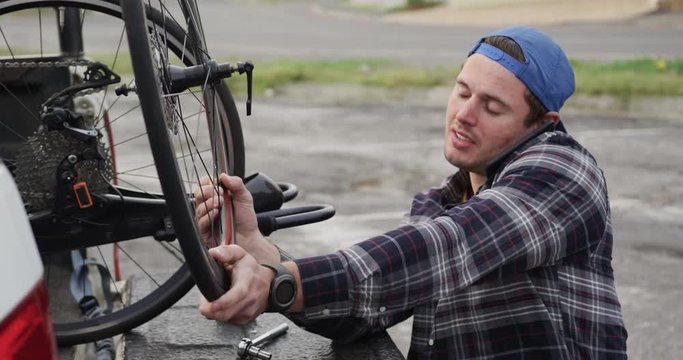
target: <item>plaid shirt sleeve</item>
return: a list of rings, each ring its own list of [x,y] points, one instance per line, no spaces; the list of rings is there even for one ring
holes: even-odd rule
[[[404,319],[417,307],[432,306],[439,300],[463,291],[492,272],[519,273],[540,267],[572,262],[581,263],[611,272],[611,232],[608,245],[601,243],[609,229],[609,208],[604,178],[594,159],[569,136],[562,133],[551,133],[543,135],[515,154],[495,177],[491,186],[465,202],[444,201],[442,195],[449,189],[433,190],[414,199],[411,215],[421,220],[390,231],[333,254],[296,260],[301,274],[306,311],[299,320],[327,336],[344,340],[350,340],[370,331],[384,328]],[[418,334],[413,332],[413,345]]]

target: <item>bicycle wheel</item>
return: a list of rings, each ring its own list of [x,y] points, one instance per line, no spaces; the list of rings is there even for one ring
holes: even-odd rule
[[[97,94],[78,94],[96,105],[89,109],[97,131],[103,135],[99,140],[112,157],[116,153],[116,168],[102,189],[91,188],[94,197],[113,201],[119,198],[132,201],[116,203],[122,220],[109,223],[107,228],[94,231],[103,224],[102,215],[79,212],[80,219],[73,217],[52,232],[81,232],[77,242],[65,235],[60,238],[41,237],[40,231],[34,230],[42,252],[48,253],[135,238],[143,239],[120,244],[126,255],[124,262],[132,264],[142,262],[133,255],[143,252],[140,247],[160,244],[171,254],[161,261],[161,252],[155,252],[151,272],[166,272],[170,261],[176,261],[177,270],[168,280],[150,278],[159,285],[146,296],[128,306],[96,319],[56,319],[55,328],[60,345],[88,342],[124,332],[149,320],[173,304],[191,288],[194,284],[176,241],[158,241],[149,237],[161,230],[158,225],[145,227],[122,235],[116,228],[130,229],[132,205],[138,206],[137,213],[154,213],[148,217],[156,221],[166,219],[170,214],[173,231],[165,233],[194,245],[206,260],[206,253],[199,240],[189,205],[189,191],[201,175],[215,176],[221,170],[243,177],[244,157],[240,122],[231,94],[224,82],[214,86],[191,89],[180,94],[164,95],[163,107],[175,116],[162,118],[162,126],[144,130],[139,121],[142,116],[136,96],[116,96],[109,86]],[[5,46],[0,63],[11,64],[44,63],[68,69],[60,78],[73,82],[74,74],[82,73],[83,64],[76,60],[95,59],[107,64],[110,69],[126,77],[125,68],[135,60],[125,60],[123,49],[126,45],[121,6],[114,0],[73,0],[62,1],[0,1],[0,30]],[[17,110],[14,117],[0,116],[0,125],[7,130],[0,139],[0,156],[9,160],[15,171],[21,171],[15,152],[28,141],[40,120],[37,115],[43,100],[61,88],[52,86],[37,86],[39,75],[33,77],[17,76],[11,79],[0,76],[0,84],[4,92],[2,98]],[[147,6],[146,12],[147,24],[137,28],[135,35],[147,39],[148,30],[156,34],[154,51],[166,56],[169,62],[190,66],[200,64],[197,48],[170,15]],[[85,9],[80,22],[86,53],[65,57],[63,49],[53,47],[60,39],[50,39],[52,31],[43,29],[48,18],[65,7]],[[39,206],[28,208],[33,223],[55,204],[39,196],[32,201]],[[178,153],[173,148],[150,145],[144,136],[169,138],[169,132],[175,136],[166,145],[175,144]],[[169,196],[163,186],[163,178],[175,178],[175,191]],[[52,175],[56,163],[37,158],[36,162]],[[25,38],[39,28],[39,46],[30,47],[31,39]],[[183,210],[177,216],[168,212],[166,202],[173,203]],[[150,96],[149,91],[143,90],[137,96],[141,102]],[[25,113],[27,121],[17,121],[18,113]],[[229,208],[225,207],[224,224],[229,221]],[[33,185],[44,186],[31,179],[32,185],[25,193],[33,191]],[[103,49],[102,45],[113,45],[113,52]],[[155,153],[154,158],[148,156],[146,148]],[[228,226],[216,230],[224,232],[229,231]],[[76,100],[68,104],[74,111]],[[114,34],[111,41],[101,38]],[[113,186],[114,179],[124,186]],[[38,18],[36,22],[27,21],[29,17]],[[187,263],[195,262],[186,254]],[[11,39],[18,36],[19,40],[14,44]],[[124,82],[132,84],[130,75]],[[93,253],[100,252],[98,247],[93,247]],[[206,111],[207,104],[211,104],[211,111]],[[199,139],[211,139],[208,144]],[[164,81],[155,77],[155,83]],[[55,151],[60,157],[66,154]],[[180,236],[181,231],[190,235]],[[95,177],[104,175],[96,172]]]
[[[169,207],[175,229],[192,274],[202,294],[210,300],[219,298],[230,287],[223,268],[216,263],[208,254],[199,234],[192,210],[187,200],[187,194],[182,174],[175,159],[175,152],[170,138],[161,134],[168,133],[169,117],[175,119],[173,114],[169,114],[168,104],[164,97],[171,93],[172,81],[167,79],[171,76],[167,71],[168,61],[158,54],[157,44],[163,42],[164,32],[153,26],[151,35],[146,37],[147,29],[144,4],[137,0],[129,0],[121,2],[125,22],[138,95],[150,142],[165,199]],[[217,159],[217,171],[213,173],[216,179],[221,172],[228,172],[226,159]],[[208,78],[211,71],[208,64],[197,65],[206,70],[206,75],[200,77],[200,81],[211,82]],[[213,129],[223,125],[217,122],[210,122],[209,128]],[[210,90],[204,90],[209,93],[209,98],[213,97]],[[198,39],[200,35],[188,37]],[[199,57],[204,58],[204,54],[200,52]],[[209,136],[217,135],[210,131]]]

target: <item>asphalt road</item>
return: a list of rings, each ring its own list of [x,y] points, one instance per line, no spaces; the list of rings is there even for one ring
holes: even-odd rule
[[[258,59],[283,57],[324,58],[389,58],[414,63],[451,64],[462,59],[475,40],[495,28],[489,27],[459,27],[410,25],[382,22],[380,17],[346,12],[342,13],[326,5],[335,1],[282,1],[278,2],[250,1],[204,0],[201,4],[207,39],[213,52],[238,56],[251,56]],[[683,52],[680,26],[670,26],[679,22],[683,16],[674,19],[660,15],[635,20],[600,24],[580,24],[542,27],[560,43],[571,57],[591,59],[608,59],[648,55],[668,57],[681,56]]]
[[[256,61],[281,58],[313,58],[317,59],[370,58],[392,59],[417,64],[447,64],[460,63],[475,40],[494,29],[493,27],[457,27],[401,24],[384,22],[379,16],[352,12],[339,12],[334,0],[317,1],[307,0],[268,1],[263,0],[201,0],[200,9],[208,43],[213,55],[233,59],[252,59]],[[585,59],[613,59],[642,56],[683,57],[683,13],[677,14],[656,14],[629,20],[596,24],[581,23],[541,27],[562,45],[570,57]],[[49,43],[57,43],[47,12],[39,23],[36,16],[18,16],[3,19],[2,27],[11,47],[23,49],[40,44],[40,33],[36,29],[42,29],[44,51],[49,52]],[[92,53],[110,52],[121,36],[121,23],[91,12],[85,16],[85,48]]]

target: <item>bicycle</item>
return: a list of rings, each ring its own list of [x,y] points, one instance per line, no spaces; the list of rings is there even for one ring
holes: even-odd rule
[[[93,248],[101,254],[98,246],[137,239],[160,244],[181,264],[171,277],[160,283],[152,277],[158,287],[146,296],[130,305],[93,319],[70,319],[54,324],[60,346],[89,342],[127,331],[155,317],[176,302],[196,283],[203,295],[211,300],[218,298],[230,286],[223,271],[208,255],[194,223],[191,190],[204,175],[214,179],[222,172],[244,177],[244,148],[239,115],[229,88],[223,79],[235,73],[246,73],[248,78],[248,107],[251,99],[250,80],[253,67],[250,63],[220,64],[208,56],[196,0],[180,0],[176,9],[162,1],[112,0],[0,0],[0,31],[9,55],[0,60],[0,69],[19,69],[0,72],[0,105],[17,110],[11,119],[0,118],[0,126],[7,129],[0,138],[0,157],[8,161],[22,193],[41,254],[51,254],[73,249]],[[297,195],[292,184],[275,184],[257,175],[252,183],[256,198],[264,199],[258,207],[259,225],[263,233],[327,219],[334,214],[334,209],[326,205],[280,209],[281,204]],[[100,28],[115,22],[119,38],[114,53],[84,52],[84,36],[91,35],[84,27],[92,21]],[[9,32],[7,24],[24,26],[29,15],[38,17],[40,42],[39,51],[10,45],[7,35],[23,34]],[[234,239],[230,199],[227,193],[218,226],[214,229],[225,242]],[[43,41],[43,13],[56,13],[57,39]],[[132,135],[127,133],[132,128],[138,127],[139,116],[144,119],[144,132]],[[123,62],[121,49],[127,41],[131,59]],[[134,79],[126,79],[124,66],[132,67]],[[48,54],[48,45],[58,44],[57,55]],[[151,158],[136,149],[149,146]],[[129,155],[124,152],[123,145],[134,146]],[[176,19],[182,16],[186,26],[181,26]],[[119,132],[125,136],[124,140],[116,139]]]

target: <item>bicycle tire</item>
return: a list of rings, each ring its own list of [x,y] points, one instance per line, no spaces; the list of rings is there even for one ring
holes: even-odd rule
[[[194,284],[188,267],[183,265],[162,285],[144,298],[125,308],[99,319],[55,324],[55,330],[60,346],[69,345],[97,340],[127,331],[148,321],[159,314],[179,300]],[[64,0],[60,1],[38,0],[12,0],[0,2],[0,15],[15,11],[39,7],[60,7],[65,6],[86,9],[110,15],[118,18],[122,17],[121,7],[117,1],[109,0]],[[232,95],[227,85],[221,83],[216,90],[226,115],[225,119],[229,139],[232,143],[225,146],[231,149],[239,149],[229,153],[233,174],[243,176],[244,172],[244,157],[241,127]],[[154,24],[165,23],[169,34],[177,44],[182,44],[183,30],[160,12],[148,7],[145,12],[147,20]],[[196,64],[195,55],[187,53],[183,58],[186,65]]]
[[[176,163],[173,146],[169,137],[160,135],[167,133],[165,108],[162,102],[163,91],[158,80],[160,76],[153,62],[153,56],[149,38],[139,34],[145,34],[147,30],[144,4],[138,0],[122,0],[123,17],[127,33],[137,90],[152,150],[164,195],[170,211],[175,230],[192,275],[199,289],[208,300],[216,300],[229,288],[229,280],[224,270],[210,257],[198,231],[195,219],[187,200],[187,194],[184,189],[182,177]],[[227,172],[227,166],[221,165],[223,172]]]

